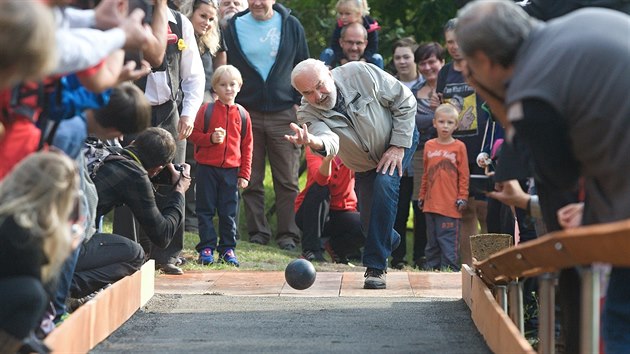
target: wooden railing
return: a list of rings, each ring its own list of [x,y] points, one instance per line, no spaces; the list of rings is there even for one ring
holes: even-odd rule
[[[599,272],[592,270],[592,264],[603,263],[621,267],[630,267],[630,219],[619,222],[581,227],[565,231],[551,233],[529,242],[497,252],[487,259],[473,264],[477,275],[493,290],[496,300],[523,333],[522,287],[518,280],[524,277],[539,276],[539,353],[554,353],[555,319],[554,315],[556,274],[559,270],[572,267],[580,267],[581,284],[581,305],[580,352],[585,353],[597,353],[599,349],[599,325],[600,313]]]

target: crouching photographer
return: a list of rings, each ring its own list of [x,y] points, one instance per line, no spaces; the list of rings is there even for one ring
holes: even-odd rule
[[[173,240],[177,239],[176,234],[183,231],[184,205],[184,195],[190,185],[190,165],[182,164],[177,168],[171,162],[175,155],[176,148],[175,141],[171,134],[163,128],[151,127],[139,134],[134,141],[120,152],[120,158],[110,158],[108,162],[101,165],[96,174],[92,178],[98,193],[97,215],[105,215],[118,206],[127,206],[133,215],[134,226],[131,233],[118,230],[114,232],[140,242],[149,258],[153,248],[166,248]],[[160,185],[151,179],[159,175],[158,179],[166,180],[166,185]],[[171,274],[182,274],[182,270],[174,266]]]

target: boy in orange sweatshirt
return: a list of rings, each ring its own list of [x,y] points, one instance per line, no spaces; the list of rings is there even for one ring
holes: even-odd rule
[[[424,171],[419,198],[419,204],[426,216],[428,241],[425,251],[426,260],[425,268],[434,270],[449,269],[456,271],[460,270],[458,237],[461,213],[466,207],[466,202],[468,198],[469,172],[466,147],[462,142],[452,137],[452,133],[457,129],[459,111],[451,104],[442,104],[436,109],[432,125],[436,128],[438,137],[426,142],[424,152]]]

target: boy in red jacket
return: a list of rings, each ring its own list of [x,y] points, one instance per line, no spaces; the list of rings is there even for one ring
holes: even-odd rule
[[[250,178],[253,144],[251,122],[249,115],[242,107],[235,103],[235,98],[241,88],[243,82],[240,72],[233,65],[223,65],[216,69],[212,77],[212,86],[218,98],[217,102],[205,104],[197,114],[192,134],[188,138],[195,146],[194,157],[198,165],[196,175],[197,182],[196,191],[200,241],[196,246],[199,256],[198,262],[205,265],[214,263],[214,250],[218,252],[219,260],[238,267],[239,263],[235,255],[236,239],[236,219],[238,195],[238,188],[247,188]],[[219,230],[220,238],[217,246],[217,234],[212,221],[216,212],[219,216]]]

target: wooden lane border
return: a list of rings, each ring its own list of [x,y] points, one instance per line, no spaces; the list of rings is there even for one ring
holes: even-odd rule
[[[467,265],[463,265],[462,270],[462,297],[471,310],[471,316],[478,330],[483,336],[489,348],[495,353],[517,353],[535,354],[536,352],[522,335],[506,313],[501,308],[497,303],[488,287],[474,271]]]
[[[100,292],[91,300],[78,309],[45,339],[45,344],[55,353],[86,353],[106,338],[128,320],[140,307],[145,305],[154,294],[155,265],[153,260],[149,260],[135,273],[122,279]]]

